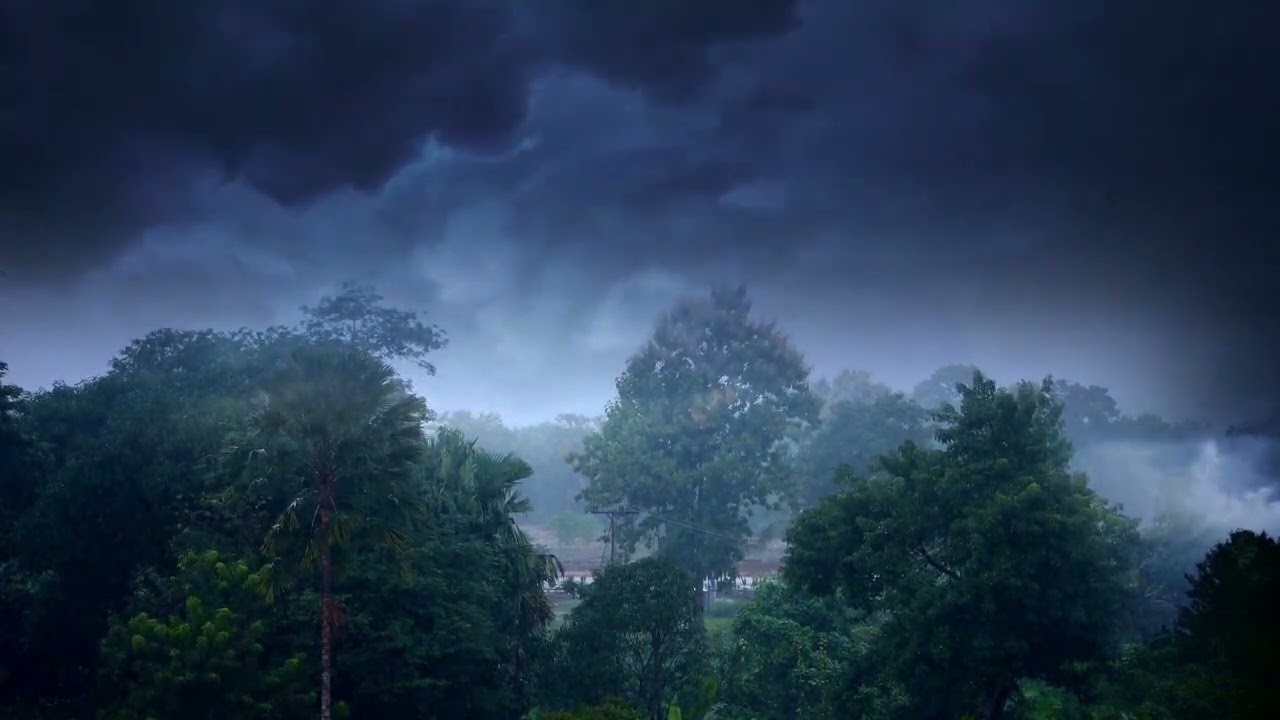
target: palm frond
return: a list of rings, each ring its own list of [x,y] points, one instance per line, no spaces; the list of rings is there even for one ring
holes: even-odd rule
[[[330,516],[328,537],[321,538],[321,542],[327,542],[331,545],[342,545],[350,542],[357,532],[360,521],[352,514],[345,512],[336,512]]]
[[[381,539],[381,544],[391,548],[397,552],[403,553],[408,551],[410,544],[408,535],[397,528],[391,527],[383,528]]]
[[[278,561],[272,561],[263,567],[261,571],[253,575],[250,583],[251,589],[255,590],[263,598],[266,603],[271,604],[286,589],[291,586],[293,579],[284,569]]]
[[[299,566],[305,570],[310,570],[318,566],[321,549],[320,545],[315,538],[311,538],[304,546],[299,558]]]

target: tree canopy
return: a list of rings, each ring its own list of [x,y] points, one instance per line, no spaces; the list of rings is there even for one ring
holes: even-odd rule
[[[550,685],[564,683],[570,686],[553,694],[557,701],[589,706],[616,696],[643,710],[647,720],[665,720],[669,706],[682,694],[688,695],[693,688],[681,685],[698,676],[697,667],[708,663],[706,635],[698,613],[698,602],[691,576],[669,562],[658,558],[645,558],[629,564],[607,566],[580,590],[582,601],[556,638],[545,682]]]
[[[801,440],[797,458],[798,500],[802,507],[811,507],[840,488],[837,470],[845,466],[855,474],[864,475],[876,471],[875,462],[880,455],[891,452],[907,442],[922,444],[929,442],[932,432],[927,411],[900,393],[885,393],[864,401],[841,400],[824,407],[824,418],[821,424],[806,434]]]
[[[1120,515],[1067,468],[1070,448],[1061,432],[1061,407],[1046,385],[1022,384],[1008,391],[976,372],[970,385],[960,385],[960,407],[946,406],[938,413],[940,450],[923,449],[910,442],[880,460],[884,477],[847,478],[848,489],[801,516],[790,533],[786,572],[789,581],[816,592],[836,592],[856,607],[885,614],[882,667],[887,679],[902,686],[915,700],[914,717],[950,717],[966,711],[987,719],[1000,717],[1020,678],[1057,678],[1067,663],[1103,656],[1129,597],[1126,572],[1136,545],[1136,524]]]
[[[820,404],[808,387],[809,370],[803,358],[775,325],[753,320],[744,288],[681,301],[661,317],[650,341],[630,358],[617,383],[617,398],[608,406],[601,430],[586,436],[582,452],[572,455],[573,467],[590,481],[582,496],[591,507],[630,506],[647,512],[620,520],[619,537],[629,551],[644,540],[698,578],[731,574],[751,533],[747,518],[754,508],[774,506],[791,491],[793,477],[783,441],[798,424],[816,421]]]
[[[949,364],[936,369],[929,377],[915,385],[910,394],[911,400],[928,410],[936,410],[947,404],[957,404],[962,398],[957,386],[970,382],[975,372],[981,372],[981,368],[968,364]]]

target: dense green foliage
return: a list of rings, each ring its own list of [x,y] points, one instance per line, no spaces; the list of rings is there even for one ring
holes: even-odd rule
[[[114,618],[103,645],[102,676],[105,682],[101,696],[112,698],[105,716],[114,720],[143,720],[154,717],[276,719],[308,716],[313,686],[305,654],[274,658],[264,645],[271,619],[270,608],[257,600],[261,587],[266,581],[266,569],[253,569],[241,559],[227,564],[215,550],[200,554],[189,554],[180,559],[177,577],[164,583],[164,600],[155,610],[166,614],[161,618],[142,611],[127,620]]]
[[[535,720],[644,720],[643,715],[639,711],[617,698],[611,698],[597,705],[581,706],[572,711],[554,711],[538,714]]]
[[[809,370],[802,357],[775,326],[750,319],[751,304],[744,290],[712,292],[711,297],[685,300],[661,318],[650,341],[631,358],[617,382],[618,398],[608,407],[602,428],[586,438],[583,451],[572,456],[575,468],[591,482],[582,495],[592,507],[626,506],[647,512],[620,518],[618,536],[629,553],[643,540],[699,579],[731,575],[752,532],[747,520],[754,508],[776,506],[792,487],[793,477],[783,442],[799,424],[816,421],[819,403],[808,387]]]
[[[777,583],[770,583],[761,588],[754,600],[736,614],[730,635],[723,646],[720,672],[724,684],[716,717],[809,718],[823,720],[844,717],[843,683],[866,653],[867,631],[859,622],[860,616],[842,607],[832,599],[799,593]]]
[[[698,619],[698,602],[691,576],[665,559],[645,558],[629,564],[609,566],[579,590],[582,600],[547,651],[547,661],[541,677],[546,705],[580,706],[597,704],[611,697],[620,698],[643,711],[647,720],[662,720],[676,697],[696,692],[696,686],[689,684],[706,674],[709,657],[706,632]]]
[[[228,333],[159,331],[130,345],[102,377],[25,396],[6,386],[0,430],[8,521],[1,536],[0,698],[5,716],[30,718],[223,717],[314,717],[321,688],[321,628],[332,629],[334,715],[360,717],[519,717],[528,707],[529,656],[553,616],[542,587],[558,568],[514,527],[514,516],[529,508],[515,490],[530,468],[512,457],[491,456],[449,434],[427,439],[421,424],[430,414],[378,358],[421,360],[441,343],[429,340],[415,315],[378,307],[373,292],[353,286],[321,307],[342,307],[341,324],[311,313],[300,327]],[[327,547],[333,551],[332,602],[322,603],[326,588],[320,561]],[[370,330],[343,335],[335,329],[353,324]]]
[[[824,407],[826,413],[822,423],[802,440],[797,460],[799,475],[798,499],[802,506],[811,507],[840,488],[837,479],[842,466],[859,475],[874,473],[876,459],[909,441],[919,444],[927,444],[931,435],[928,412],[899,393],[885,393],[868,400],[842,400]]]
[[[885,720],[977,718],[1112,720],[1259,720],[1273,716],[1280,679],[1280,544],[1265,534],[1242,530],[1226,536],[1185,511],[1140,525],[1103,499],[1072,467],[1073,451],[1133,442],[1176,443],[1203,430],[1122,412],[1106,389],[1058,380],[999,387],[969,366],[945,366],[906,396],[853,369],[811,384],[807,364],[778,328],[753,318],[745,292],[719,292],[677,303],[627,365],[602,421],[569,415],[533,427],[508,427],[495,415],[454,412],[439,420],[390,363],[410,362],[430,372],[444,333],[413,312],[385,307],[372,288],[350,285],[309,309],[298,326],[228,332],[160,330],[129,344],[101,377],[27,393],[0,380],[0,715],[33,720],[272,719],[321,717],[573,720]],[[619,519],[623,561],[569,587],[559,612],[548,589],[562,573],[558,559],[521,529],[540,524],[567,546],[597,541],[608,527],[582,511],[595,506],[634,509]],[[699,578],[732,576],[739,560],[778,527],[787,529],[785,577],[702,609]]]
[[[852,479],[850,489],[802,516],[791,532],[786,574],[791,582],[821,594],[840,590],[846,601],[864,611],[885,613],[880,671],[915,699],[914,718],[945,718],[967,711],[984,718],[998,717],[1020,678],[1054,678],[1068,662],[1100,658],[1120,619],[1127,615],[1127,572],[1137,545],[1136,525],[1119,515],[1066,469],[1070,450],[1060,431],[1060,406],[1045,388],[1025,384],[1010,392],[977,374],[971,386],[960,385],[961,408],[946,406],[938,413],[940,450],[924,450],[910,443],[880,460],[885,478]]]

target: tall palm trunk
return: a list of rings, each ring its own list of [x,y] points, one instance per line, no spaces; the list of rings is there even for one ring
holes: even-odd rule
[[[1002,680],[990,688],[983,698],[980,710],[980,717],[984,720],[1001,720],[1004,716],[1007,702],[1015,687],[1014,682],[1007,680]]]
[[[267,533],[262,547],[273,561],[287,553],[310,574],[320,565],[321,720],[332,720],[333,643],[344,631],[343,610],[333,592],[338,559],[333,556],[336,543],[352,540],[351,533],[384,517],[384,503],[418,514],[416,492],[399,492],[414,477],[424,438],[422,425],[429,414],[422,399],[404,392],[392,367],[361,350],[309,343],[290,352],[288,361],[267,387],[266,402],[255,416],[245,440],[253,442],[254,473],[267,469],[283,487],[294,487],[296,492]],[[348,476],[361,477],[365,491],[352,496],[339,515],[336,503],[338,483]],[[398,528],[386,528],[385,539],[398,550],[405,544]],[[293,547],[293,541],[310,541],[302,548]],[[266,464],[258,463],[259,456],[270,459]],[[366,453],[376,447],[376,456]]]
[[[320,555],[321,585],[321,707],[320,714],[321,720],[331,720],[332,638],[335,613],[334,600],[332,594],[332,580],[333,574],[331,550],[328,540],[328,526],[330,519],[329,511],[326,507],[321,512],[319,532],[321,539],[319,551]]]

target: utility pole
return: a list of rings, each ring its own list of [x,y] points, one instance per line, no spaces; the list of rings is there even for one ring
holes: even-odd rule
[[[588,511],[592,514],[601,515],[607,515],[609,518],[609,565],[614,564],[616,552],[616,516],[636,515],[638,511],[626,509],[611,509],[609,510],[596,510]]]

